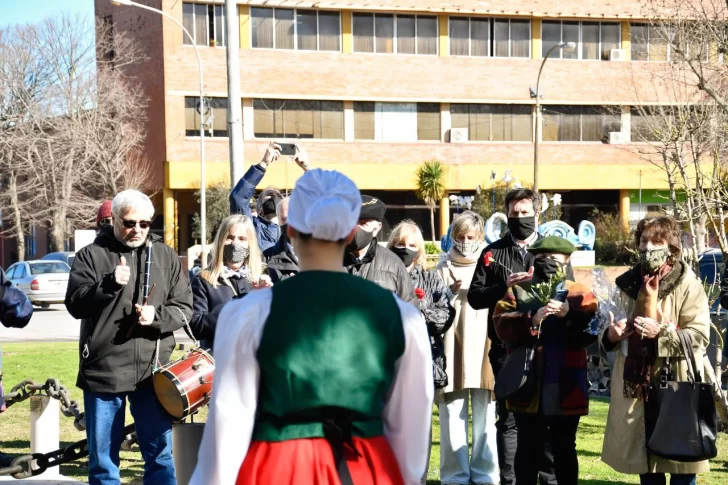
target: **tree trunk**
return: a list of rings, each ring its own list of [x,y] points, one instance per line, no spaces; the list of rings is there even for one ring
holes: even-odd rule
[[[13,221],[14,231],[16,235],[18,259],[18,261],[24,261],[25,257],[25,244],[22,220],[22,216],[20,210],[16,174],[12,171],[9,178],[8,191],[10,196],[11,208],[13,215]]]
[[[53,251],[61,252],[65,249],[64,245],[65,241],[65,230],[64,221],[65,217],[62,217],[60,212],[55,212],[52,218],[51,235],[51,243],[53,247]]]
[[[707,222],[707,214],[703,214],[699,216],[695,229],[696,235],[696,241],[695,241],[698,254],[701,254],[705,252],[707,243],[707,230],[706,226]]]
[[[435,244],[436,240],[435,227],[435,219],[434,215],[435,211],[435,207],[432,203],[430,206],[430,220],[432,239],[433,244]]]

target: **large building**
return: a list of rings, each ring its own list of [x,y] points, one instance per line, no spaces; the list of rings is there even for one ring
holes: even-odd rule
[[[508,171],[525,184],[532,184],[536,111],[532,95],[544,54],[558,42],[575,42],[575,50],[556,49],[544,67],[540,87],[543,109],[539,162],[539,188],[562,195],[565,219],[575,225],[594,209],[619,210],[625,223],[651,209],[634,206],[641,188],[647,200],[660,200],[654,193],[668,188],[660,169],[645,159],[632,135],[645,125],[632,107],[665,101],[654,75],[671,56],[667,44],[647,26],[638,1],[630,0],[591,1],[571,0],[511,0],[503,2],[427,0],[316,1],[238,1],[241,93],[245,167],[258,162],[270,141],[293,141],[305,147],[314,166],[339,170],[352,177],[364,192],[379,196],[389,205],[388,224],[409,216],[429,228],[427,206],[415,197],[415,171],[422,162],[436,158],[447,165],[446,183],[451,195],[472,195],[478,185],[487,190]],[[198,207],[194,192],[200,185],[197,46],[204,71],[204,96],[211,98],[213,119],[206,130],[207,184],[230,183],[226,111],[227,100],[224,13],[223,1],[139,0],[176,18],[193,34],[194,47],[176,24],[156,13],[129,6],[114,6],[107,0],[96,0],[96,20],[112,23],[115,30],[133,36],[146,49],[148,61],[134,69],[149,98],[147,155],[154,161],[158,185],[164,188],[159,203],[166,242],[183,251],[194,243],[191,220]],[[301,172],[296,165],[283,160],[272,165],[259,188],[291,189]],[[439,230],[445,230],[454,209],[445,199],[438,206]]]

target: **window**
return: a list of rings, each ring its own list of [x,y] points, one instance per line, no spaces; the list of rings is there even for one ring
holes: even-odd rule
[[[451,128],[467,128],[469,141],[532,141],[532,114],[530,105],[497,105],[475,104],[451,104]]]
[[[420,140],[433,140],[437,141],[441,140],[440,115],[440,105],[436,103],[392,103],[354,102],[354,109],[355,139],[397,142],[414,142]]]
[[[16,270],[19,266],[20,265],[15,265],[10,267],[6,274],[6,277],[9,279],[14,279]]]
[[[343,102],[339,101],[319,101],[268,99],[255,99],[253,104],[254,110],[254,136],[260,138],[305,138],[328,139],[344,139],[344,125]]]
[[[211,5],[196,3],[183,3],[183,25],[194,39],[194,44],[204,46],[225,46],[225,28],[224,5]],[[183,31],[183,43],[189,45],[193,43]]]
[[[530,29],[531,25],[530,20],[493,19],[493,34],[494,44],[493,55],[496,57],[519,57],[528,58],[532,55],[530,54],[531,40],[531,34]]]
[[[334,51],[340,51],[341,29],[339,12],[331,11],[306,10],[275,8],[262,8],[252,7],[251,12],[252,47],[256,48]]]
[[[683,56],[674,51],[674,46],[679,46],[686,42],[686,38],[680,39],[670,27],[665,25],[631,24],[631,61],[679,61]],[[691,42],[685,47],[680,49],[690,58],[699,58],[701,62],[708,62],[709,50],[707,46]]]
[[[399,15],[390,14],[354,13],[353,18],[354,52],[415,54],[426,55],[436,55],[438,43],[438,28],[436,16]]]
[[[450,54],[464,56],[490,56],[491,38],[491,19],[460,17],[450,17],[449,21],[450,35]]]
[[[206,98],[206,106],[204,111],[205,133],[206,137],[228,137],[227,125],[227,98]],[[200,136],[200,116],[199,97],[185,97],[185,124],[186,136]]]
[[[20,279],[25,277],[26,273],[26,269],[24,264],[20,264],[16,269],[14,275],[14,279]]]
[[[69,273],[70,269],[66,263],[60,262],[40,262],[30,264],[30,271],[31,275],[35,275],[53,273]]]
[[[611,50],[621,48],[621,27],[619,23],[609,22],[593,22],[543,21],[542,26],[542,58],[546,56],[550,49],[562,42],[575,42],[576,48],[571,52],[567,52],[562,48],[556,49],[551,53],[550,58],[574,59],[609,60]]]
[[[606,109],[592,106],[543,106],[543,122],[542,141],[551,141],[601,142],[607,140],[610,132],[617,132],[621,130],[621,114],[609,113]]]
[[[664,128],[666,124],[664,120],[665,116],[660,116],[660,112],[646,107],[641,108],[632,108],[630,124],[631,138],[631,142],[650,142],[659,141],[660,133]]]

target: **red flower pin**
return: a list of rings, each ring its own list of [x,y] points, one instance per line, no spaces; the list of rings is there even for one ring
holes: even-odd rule
[[[421,300],[425,297],[425,293],[423,289],[419,288],[415,288],[415,293],[417,298]]]
[[[495,262],[492,252],[489,251],[483,255],[483,261],[486,267],[488,267],[493,263]]]

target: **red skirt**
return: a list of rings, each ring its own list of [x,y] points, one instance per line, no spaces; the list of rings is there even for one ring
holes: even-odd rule
[[[340,485],[332,450],[328,442],[322,438],[300,439],[281,442],[252,442],[237,478],[236,485]],[[365,439],[354,437],[353,443],[360,456],[355,455],[349,448],[345,448],[346,460],[353,482],[357,485],[404,485],[398,464],[389,444],[383,436]]]

